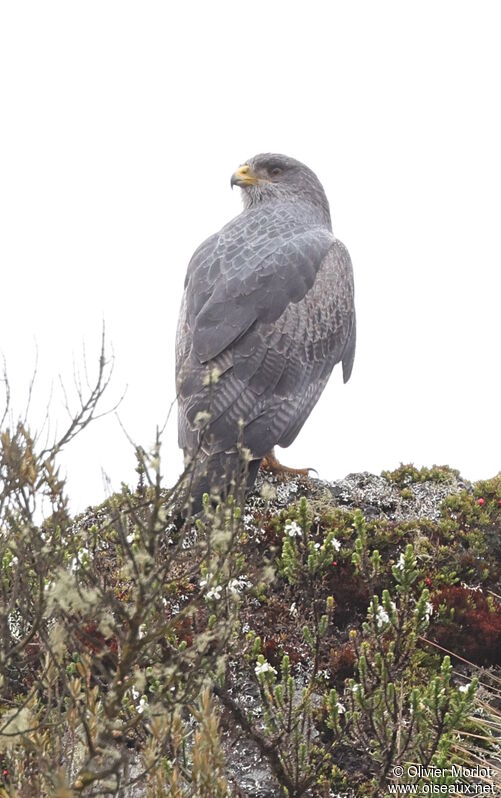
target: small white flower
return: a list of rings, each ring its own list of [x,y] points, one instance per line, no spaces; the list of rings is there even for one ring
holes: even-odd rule
[[[89,553],[87,548],[83,548],[79,550],[77,554],[77,558],[78,564],[85,564],[85,562],[88,558]]]
[[[361,692],[361,685],[357,683],[351,688],[354,694],[357,694]]]
[[[341,542],[335,538],[333,538],[331,542],[331,544],[335,551],[337,552],[340,550],[341,546]]]
[[[380,628],[389,622],[389,616],[385,609],[381,606],[379,606],[376,615],[376,623],[378,628]]]
[[[293,617],[296,617],[298,614],[298,610],[295,602],[294,601],[290,607],[289,612]]]
[[[131,544],[134,542],[135,538],[135,537],[134,533],[130,533],[126,538],[127,543]]]
[[[396,567],[401,570],[403,570],[405,562],[405,558],[404,553],[401,553],[398,562],[396,563]]]
[[[214,599],[214,600],[218,600],[221,598],[222,586],[218,585],[212,588],[207,592],[206,597],[207,600]]]
[[[316,550],[320,549],[320,546],[321,544],[317,542],[315,544],[314,542],[314,547]]]
[[[427,620],[428,620],[433,613],[434,609],[433,605],[431,602],[427,602],[425,608],[425,616]]]
[[[137,713],[142,714],[147,707],[148,703],[145,697],[143,695],[140,700],[139,704],[137,707]]]
[[[205,577],[205,578],[200,581],[200,587],[204,587],[212,580],[213,574],[210,572],[208,572]]]
[[[342,703],[338,702],[337,705],[337,709],[339,714],[342,714],[346,712],[346,708],[345,707]]]
[[[460,685],[459,690],[460,692],[465,693],[467,692],[471,685],[471,684]]]
[[[231,580],[228,584],[228,588],[231,593],[235,595],[239,594],[242,590],[246,588],[251,586],[251,583],[242,576]]]
[[[296,521],[290,521],[285,524],[284,531],[290,538],[299,537],[302,535],[302,529]]]
[[[131,692],[132,696],[135,702],[139,697],[140,693],[139,692],[135,686],[133,686]]]
[[[273,668],[269,663],[265,661],[266,662],[260,663],[258,663],[255,667],[255,672],[257,676],[258,676],[264,673],[271,672],[275,674],[276,674],[276,669]]]

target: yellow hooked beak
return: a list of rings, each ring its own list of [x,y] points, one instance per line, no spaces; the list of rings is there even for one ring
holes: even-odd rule
[[[238,168],[231,178],[231,188],[235,185],[242,187],[253,185],[257,184],[258,180],[257,176],[253,173],[250,166],[246,164]]]

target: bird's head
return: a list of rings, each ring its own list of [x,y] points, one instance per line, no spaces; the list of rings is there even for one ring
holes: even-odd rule
[[[237,186],[242,189],[244,206],[248,208],[264,202],[277,201],[289,201],[311,203],[321,211],[326,220],[330,225],[329,205],[323,187],[314,172],[302,163],[285,155],[267,153],[254,156],[236,170],[231,179],[231,186]]]

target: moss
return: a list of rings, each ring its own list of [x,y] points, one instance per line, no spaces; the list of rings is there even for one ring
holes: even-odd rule
[[[399,468],[393,471],[383,471],[382,476],[399,487],[404,488],[412,484],[425,482],[429,481],[441,483],[446,483],[456,481],[460,476],[459,471],[453,469],[446,465],[440,466],[434,465],[430,468],[424,467],[420,469],[416,468],[413,464],[401,464]]]

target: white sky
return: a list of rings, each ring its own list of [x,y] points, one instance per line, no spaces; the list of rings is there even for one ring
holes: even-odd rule
[[[21,413],[37,347],[39,375],[31,417],[37,426],[53,380],[52,418],[62,427],[64,416],[58,374],[71,387],[73,358],[78,363],[84,343],[90,367],[97,360],[102,319],[116,358],[114,381],[102,407],[111,405],[129,384],[119,415],[133,440],[148,446],[174,398],[174,344],[176,320],[187,262],[198,244],[241,210],[239,191],[230,192],[230,173],[249,156],[264,151],[282,152],[302,160],[318,173],[330,200],[335,234],[348,246],[354,264],[359,335],[354,373],[346,387],[336,372],[295,444],[280,454],[291,465],[316,467],[322,478],[339,478],[351,471],[379,471],[411,460],[417,464],[449,463],[471,479],[493,476],[501,467],[500,375],[501,55],[497,2],[362,2],[150,2],[48,0],[0,3],[0,349],[6,358],[16,411]],[[117,488],[122,480],[135,484],[133,452],[115,417],[109,416],[84,433],[64,458],[74,510],[103,499],[102,467]],[[166,430],[164,471],[169,484],[181,469],[174,412]]]

